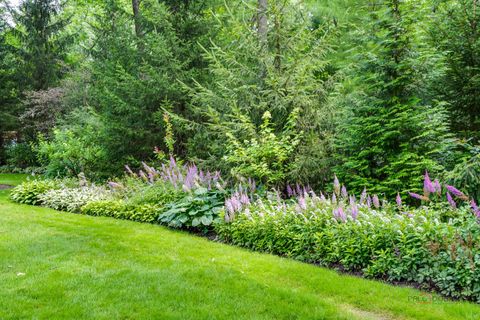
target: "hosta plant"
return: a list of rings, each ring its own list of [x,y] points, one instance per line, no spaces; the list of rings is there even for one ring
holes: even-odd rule
[[[158,221],[163,224],[166,224],[172,227],[178,228],[187,227],[199,228],[204,230],[210,226],[215,221],[219,220],[219,213],[223,207],[225,195],[224,191],[220,190],[210,190],[200,187],[190,193],[180,200],[166,206],[166,211],[160,215]]]
[[[20,203],[32,205],[41,205],[42,203],[41,195],[50,190],[54,190],[60,188],[60,182],[53,180],[34,180],[30,181],[27,181],[14,188],[11,193],[10,196],[13,201]]]

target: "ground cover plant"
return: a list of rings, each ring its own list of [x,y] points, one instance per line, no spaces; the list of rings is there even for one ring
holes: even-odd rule
[[[294,200],[283,200],[278,194],[267,199],[260,199],[250,204],[241,203],[238,194],[227,200],[225,214],[225,223],[215,225],[221,240],[262,252],[268,252],[322,265],[338,267],[343,270],[395,282],[415,283],[426,289],[436,290],[447,296],[480,302],[480,210],[475,202],[453,186],[442,187],[436,179],[433,183],[425,173],[424,191],[423,195],[411,193],[411,197],[422,201],[423,205],[417,208],[404,205],[399,194],[395,204],[391,204],[375,195],[371,196],[364,191],[358,200],[335,180],[334,193],[329,196],[304,191]]]
[[[143,169],[135,174],[128,166],[126,177],[108,183],[109,189],[91,184],[82,176],[79,187],[73,188],[58,181],[43,180],[25,182],[13,190],[10,198],[20,203],[42,205],[55,209],[96,216],[104,216],[150,223],[159,223],[172,227],[207,233],[215,230],[220,240],[259,251],[272,253],[312,263],[339,268],[343,271],[354,272],[367,277],[412,284],[428,290],[435,290],[448,297],[480,301],[480,277],[477,271],[480,266],[480,210],[475,201],[453,186],[441,184],[437,178],[433,182],[425,172],[423,194],[409,193],[408,199],[421,202],[420,207],[408,205],[398,193],[395,204],[365,191],[357,198],[335,179],[332,193],[318,195],[308,187],[288,186],[284,195],[278,191],[262,192],[252,180],[235,188],[228,188],[217,173],[203,172],[193,164],[180,165],[172,158],[158,169],[143,163]],[[164,196],[163,192],[173,192],[175,196]]]
[[[47,208],[27,206],[13,203],[8,200],[9,191],[3,190],[0,195],[0,261],[2,289],[0,293],[0,318],[11,319],[36,317],[42,319],[53,318],[72,319],[152,318],[187,319],[309,319],[313,318],[334,319],[416,319],[475,320],[480,316],[480,307],[471,303],[447,301],[436,295],[346,275],[339,275],[334,271],[269,255],[254,253],[162,227],[106,218],[60,213]],[[0,184],[18,184],[23,177],[0,175]]]
[[[416,286],[449,298],[480,302],[480,70],[480,0],[201,0],[0,0],[0,172],[30,175],[21,185],[13,174],[9,183],[0,184],[0,194],[20,205],[42,206],[69,217],[67,212],[107,221],[111,218],[166,226],[239,246],[400,285]]]

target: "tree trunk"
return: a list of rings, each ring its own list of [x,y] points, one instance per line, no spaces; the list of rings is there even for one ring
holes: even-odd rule
[[[141,38],[142,36],[142,31],[140,17],[140,12],[139,8],[140,0],[132,0],[132,4],[134,19],[135,28],[135,32],[138,38]]]
[[[258,5],[257,14],[258,12],[257,20],[258,18],[257,27],[259,40],[262,50],[266,50],[267,49],[267,45],[268,39],[267,40],[268,30],[268,24],[267,15],[268,5],[267,0],[258,0]]]

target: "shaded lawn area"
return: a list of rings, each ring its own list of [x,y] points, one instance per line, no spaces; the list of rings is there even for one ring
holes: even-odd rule
[[[100,217],[92,217],[58,212],[49,209],[14,204],[8,201],[8,190],[0,191],[0,319],[253,319],[480,319],[480,305],[459,302],[430,301],[430,296],[415,290],[339,274],[333,271],[270,255],[254,253],[238,248],[216,243],[182,232],[174,231],[158,226]],[[22,177],[0,175],[0,184],[11,184],[20,181]]]
[[[0,174],[0,184],[7,185],[17,185],[27,178],[27,175],[23,174]]]

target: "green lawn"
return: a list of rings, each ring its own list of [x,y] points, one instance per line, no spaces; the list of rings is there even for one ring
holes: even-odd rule
[[[27,175],[19,174],[0,174],[0,184],[15,185],[19,184],[20,183],[27,178]]]
[[[8,201],[8,191],[0,191],[0,319],[313,319],[480,319],[480,306],[466,303],[451,302],[422,303],[414,300],[424,297],[419,291],[338,274],[333,271],[269,255],[254,253],[157,226],[104,218],[62,213],[47,209],[13,204]],[[14,183],[22,177],[0,175],[0,183]]]

